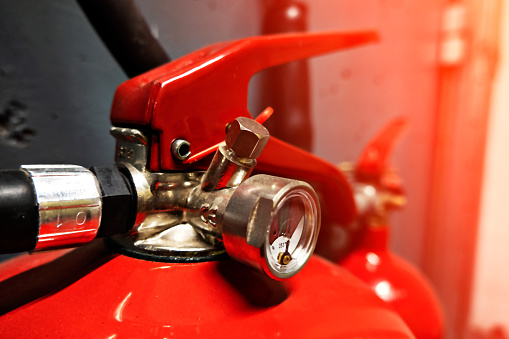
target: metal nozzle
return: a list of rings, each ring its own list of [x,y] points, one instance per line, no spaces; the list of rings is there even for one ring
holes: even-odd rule
[[[225,139],[226,145],[240,158],[255,159],[260,156],[270,137],[268,130],[262,125],[251,119],[243,117],[239,117],[232,122]]]

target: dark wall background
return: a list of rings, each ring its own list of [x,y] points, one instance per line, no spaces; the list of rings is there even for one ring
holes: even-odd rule
[[[0,113],[4,122],[0,144],[0,167],[11,168],[30,163],[73,163],[88,166],[95,164],[107,164],[112,162],[114,142],[109,135],[109,123],[108,112],[116,84],[127,79],[97,37],[79,8],[73,1],[22,1],[0,1]],[[23,137],[19,137],[22,128],[32,131]]]

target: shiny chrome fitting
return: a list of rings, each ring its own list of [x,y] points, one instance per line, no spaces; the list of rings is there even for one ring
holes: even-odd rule
[[[226,136],[224,144],[219,147],[207,171],[202,180],[202,190],[208,192],[221,189],[235,187],[248,177],[256,165],[256,158],[260,156],[270,137],[268,130],[262,125],[251,119],[244,117],[239,117],[231,123]]]
[[[112,127],[110,131],[111,134],[116,140],[115,162],[120,163],[128,163],[140,170],[144,170],[147,164],[148,154],[148,137],[138,130],[129,128]]]
[[[101,194],[99,184],[92,172],[80,166],[70,165],[32,165],[20,167],[31,176],[35,188],[39,211],[39,232],[36,246],[34,252],[66,248],[80,245],[90,242],[96,237],[100,224],[102,207]]]
[[[119,240],[126,246],[132,246],[149,253],[171,253],[188,257],[190,253],[208,255],[213,248],[222,242],[231,257],[275,279],[284,279],[295,275],[308,261],[315,247],[320,227],[320,210],[318,198],[312,187],[306,182],[264,175],[249,176],[256,164],[256,159],[261,153],[269,138],[268,132],[262,125],[249,118],[236,118],[228,131],[225,142],[218,149],[207,172],[157,173],[148,171],[143,161],[137,161],[135,157],[117,163],[134,186],[137,197],[137,213],[133,232]],[[142,138],[132,130],[116,130],[117,143],[133,150],[136,145],[143,145]],[[137,153],[146,155],[146,151]]]
[[[226,188],[236,187],[250,175],[256,164],[256,160],[254,159],[240,158],[230,149],[224,145],[220,145],[207,171],[203,177],[201,187],[204,192],[209,192]]]

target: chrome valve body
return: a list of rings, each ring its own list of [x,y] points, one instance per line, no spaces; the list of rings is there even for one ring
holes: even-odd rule
[[[147,170],[147,150],[146,137],[138,130],[114,128],[112,133],[117,139],[117,164],[134,185],[137,198],[137,211],[134,227],[130,234],[116,238],[125,246],[130,242],[132,246],[148,253],[168,253],[179,258],[209,256],[212,252],[225,248],[230,256],[276,279],[288,278],[298,272],[311,256],[318,236],[320,218],[318,200],[313,189],[306,182],[263,175],[249,176],[256,165],[256,160],[269,140],[269,133],[263,126],[249,118],[238,118],[229,126],[225,143],[221,144],[206,172],[156,173]]]

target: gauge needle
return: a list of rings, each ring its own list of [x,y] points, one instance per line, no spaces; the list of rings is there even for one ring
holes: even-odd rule
[[[290,239],[290,246],[288,250],[292,254],[296,249],[301,239],[304,226],[305,217],[303,216],[302,216],[299,221],[299,222]]]
[[[279,231],[280,235],[285,235],[289,236],[289,234],[291,226],[291,204],[286,203],[288,204],[283,205],[278,213],[278,217]]]
[[[292,237],[291,236],[297,225],[296,225],[295,221],[299,220],[300,206],[294,200],[290,200],[285,203],[280,209],[278,213],[278,217],[279,231],[280,235],[284,235],[288,237]]]

